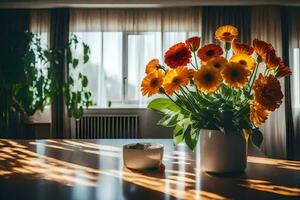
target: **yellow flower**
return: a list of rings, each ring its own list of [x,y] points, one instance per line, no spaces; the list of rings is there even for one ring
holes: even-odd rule
[[[230,62],[235,62],[240,64],[247,68],[248,70],[252,71],[256,66],[256,61],[252,57],[245,54],[237,54],[239,55],[235,55],[231,57]]]
[[[163,82],[164,74],[165,73],[159,70],[158,70],[156,71],[155,71],[146,75],[146,76],[143,80],[141,84],[141,91],[143,96],[147,95],[148,93],[148,97],[149,97],[159,92],[161,86]]]
[[[167,94],[171,96],[174,92],[179,90],[181,86],[186,86],[189,82],[191,76],[192,70],[190,70],[185,66],[179,66],[175,69],[172,69],[168,71],[166,75],[162,86],[164,90]]]
[[[221,73],[223,78],[225,82],[228,86],[233,87],[238,89],[244,86],[244,85],[248,80],[248,76],[250,75],[250,71],[242,65],[238,63],[232,62],[228,62],[225,67],[222,71]]]
[[[211,93],[217,91],[220,86],[222,82],[222,78],[218,70],[215,69],[211,67],[206,66],[202,66],[199,70],[195,72],[194,77],[194,82],[196,85],[198,90],[199,90],[205,93]]]
[[[262,76],[264,75],[260,74],[258,79],[255,82],[253,86],[254,94],[254,100],[269,111],[273,111],[281,105],[283,97],[283,92],[282,94],[280,83],[275,76],[271,75],[267,76]]]
[[[147,73],[145,74],[148,74],[156,70],[157,70],[157,66],[159,66],[159,60],[157,59],[153,59],[151,60],[150,60],[146,66],[145,72]]]
[[[250,104],[250,120],[256,125],[260,125],[266,121],[268,117],[269,113],[269,111],[264,108],[264,107],[260,105],[256,102],[255,101]]]
[[[208,67],[212,67],[220,71],[223,69],[228,61],[223,57],[213,57],[215,58],[211,58],[206,64]]]
[[[230,42],[238,37],[238,32],[237,28],[231,25],[224,25],[226,26],[222,26],[217,29],[215,33],[215,38],[220,41],[226,42]]]

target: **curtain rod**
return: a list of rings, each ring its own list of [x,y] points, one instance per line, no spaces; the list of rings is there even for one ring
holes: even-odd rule
[[[278,0],[270,0],[272,1],[264,0],[230,0],[226,1],[222,0],[184,0],[186,1],[178,0],[171,0],[173,1],[165,0],[126,0],[128,1],[120,0],[73,0],[71,4],[69,0],[56,1],[52,1],[46,0],[42,1],[32,0],[2,0],[0,3],[0,8],[60,8],[64,7],[73,8],[153,8],[176,7],[180,7],[203,6],[261,6],[266,5],[289,6],[300,6],[300,1],[296,0],[284,0],[286,1]]]

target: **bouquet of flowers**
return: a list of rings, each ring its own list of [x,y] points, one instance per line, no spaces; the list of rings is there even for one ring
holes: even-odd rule
[[[270,112],[275,110],[281,105],[283,97],[279,80],[280,78],[291,75],[290,68],[285,65],[280,57],[277,56],[275,50],[271,44],[258,39],[254,39],[252,45],[243,44],[236,41],[238,35],[238,31],[236,27],[230,25],[226,25],[216,29],[215,36],[219,44],[208,44],[200,47],[200,37],[192,37],[183,42],[176,44],[168,49],[165,53],[164,60],[165,65],[160,63],[158,59],[152,59],[147,65],[145,71],[146,75],[141,84],[141,89],[142,95],[152,96],[158,93],[164,94],[167,98],[157,98],[153,100],[148,104],[148,108],[163,113],[164,117],[157,124],[169,127],[174,127],[173,136],[175,144],[185,141],[189,148],[194,149],[197,143],[201,129],[219,130],[225,133],[242,133],[246,130],[251,136],[254,143],[259,146],[262,141],[262,134],[259,130],[258,126],[266,121]]]

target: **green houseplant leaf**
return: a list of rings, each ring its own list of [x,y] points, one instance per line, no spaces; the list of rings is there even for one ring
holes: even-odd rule
[[[174,102],[169,99],[165,98],[158,98],[153,100],[148,104],[148,108],[165,114],[169,114],[171,112],[180,112],[181,110],[181,108],[174,103]]]

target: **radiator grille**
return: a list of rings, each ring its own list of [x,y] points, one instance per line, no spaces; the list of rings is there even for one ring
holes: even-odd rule
[[[75,122],[75,137],[79,139],[86,139],[109,138],[138,138],[138,115],[92,115],[90,116],[85,116],[81,119]]]

